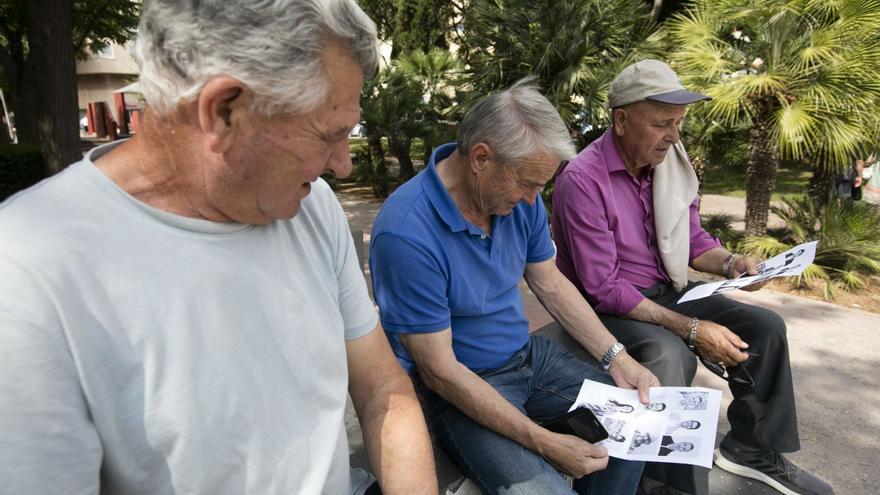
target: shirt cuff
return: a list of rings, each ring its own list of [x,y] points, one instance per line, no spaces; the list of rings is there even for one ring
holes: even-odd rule
[[[707,233],[692,241],[690,247],[690,255],[689,264],[693,262],[693,260],[708,251],[714,248],[721,247],[721,242],[712,237]]]
[[[598,313],[610,314],[618,316],[626,316],[645,298],[635,287],[628,283],[622,283],[618,282],[604,298],[596,305],[595,310]]]

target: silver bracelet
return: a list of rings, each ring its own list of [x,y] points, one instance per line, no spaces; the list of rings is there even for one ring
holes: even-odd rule
[[[625,349],[625,347],[621,342],[616,342],[605,352],[601,360],[601,365],[603,370],[607,372],[610,368],[614,359],[616,358],[619,353]]]
[[[694,352],[696,349],[696,343],[697,331],[699,320],[698,318],[694,317],[691,322],[691,326],[690,333],[688,339],[687,345],[690,351]]]
[[[724,262],[722,266],[722,271],[725,276],[729,279],[733,278],[732,272],[733,264],[739,255],[736,254],[730,254]]]

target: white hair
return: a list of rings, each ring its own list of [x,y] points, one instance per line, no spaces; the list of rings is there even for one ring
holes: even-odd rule
[[[527,78],[519,81],[506,90],[487,96],[475,104],[466,114],[459,128],[457,145],[460,152],[466,154],[475,145],[481,142],[488,144],[502,165],[516,165],[519,161],[529,158],[538,152],[554,155],[560,160],[566,160],[577,154],[568,129],[553,105],[542,95],[532,83],[533,78]]]
[[[141,90],[150,106],[160,114],[168,114],[182,101],[192,101],[210,79],[220,75],[234,77],[249,87],[255,94],[254,108],[268,115],[281,112],[300,113],[312,110],[326,99],[329,83],[321,58],[329,40],[339,40],[360,66],[365,77],[371,77],[378,64],[378,44],[375,25],[353,0],[145,0],[139,24],[134,54],[139,63]]]

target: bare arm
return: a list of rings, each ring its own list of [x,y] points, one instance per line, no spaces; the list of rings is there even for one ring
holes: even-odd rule
[[[723,264],[732,253],[721,247],[716,247],[706,251],[691,261],[691,265],[694,269],[705,273],[709,273],[722,276],[726,276],[723,270]]]
[[[706,273],[710,273],[726,277],[729,275],[724,272],[724,263],[730,257],[731,253],[724,248],[718,247],[707,251],[692,260],[691,265],[694,269]],[[761,263],[760,259],[755,257],[743,255],[737,255],[730,268],[730,278],[735,278],[745,275],[758,275],[757,265]],[[741,290],[750,291],[756,291],[763,287],[767,282],[765,281],[740,288]]]
[[[505,399],[490,385],[459,362],[453,353],[451,331],[447,329],[439,332],[403,335],[402,341],[415,362],[424,384],[479,424],[496,432],[543,456],[562,470],[577,478],[598,470],[604,469],[608,460],[606,450],[573,436],[553,433],[536,424]]]
[[[525,279],[531,289],[545,307],[560,323],[567,332],[595,357],[600,360],[603,354],[617,341],[600,321],[593,310],[572,283],[556,268],[554,258],[543,262],[528,264],[525,271]],[[656,377],[623,351],[613,361],[609,373],[617,385],[624,388],[638,388],[640,401],[645,404],[649,403],[649,387],[660,385]]]
[[[738,336],[725,327],[709,320],[700,320],[698,324],[696,346],[701,356],[713,362],[721,362],[731,365],[744,361],[748,356],[743,350],[749,347]],[[648,299],[644,299],[626,315],[630,319],[648,322],[661,326],[687,341],[691,330],[692,318],[666,308]]]
[[[438,489],[432,448],[422,412],[411,383],[393,355],[379,324],[366,336],[346,342],[349,377],[349,390],[363,431],[368,457],[384,494],[436,494]]]

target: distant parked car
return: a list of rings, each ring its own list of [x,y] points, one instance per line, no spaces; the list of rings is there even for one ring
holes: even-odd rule
[[[359,123],[354,126],[350,132],[349,137],[352,138],[359,138],[366,137],[366,132],[365,127]]]

